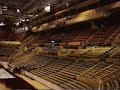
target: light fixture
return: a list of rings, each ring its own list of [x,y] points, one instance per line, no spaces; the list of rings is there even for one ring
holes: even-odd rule
[[[28,26],[24,26],[24,30],[27,31],[28,30]]]
[[[2,8],[7,9],[7,7],[5,6]]]
[[[29,19],[26,19],[26,21],[29,21]]]
[[[50,4],[47,4],[44,9],[46,13],[47,12],[50,12]]]
[[[26,20],[24,19],[20,19],[20,23],[22,21],[23,22]]]
[[[3,11],[7,11],[7,7],[5,5],[2,9]]]
[[[1,22],[0,25],[1,26],[5,26],[5,23]]]
[[[14,24],[16,24],[16,26],[19,26],[20,23],[18,22]]]
[[[39,15],[36,14],[35,16],[37,17]]]
[[[54,41],[50,41],[53,43],[54,43]]]
[[[17,13],[21,12],[19,11],[21,10],[17,9]]]
[[[30,14],[30,15],[27,16],[32,17],[34,16]]]
[[[22,19],[23,22],[26,20]]]

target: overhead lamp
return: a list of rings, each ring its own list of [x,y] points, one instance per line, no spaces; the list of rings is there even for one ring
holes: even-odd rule
[[[50,4],[47,4],[44,9],[46,13],[47,12],[50,12]]]
[[[22,23],[22,21],[18,22],[21,23]]]
[[[54,43],[54,41],[50,41],[53,43]]]
[[[39,15],[36,14],[35,16],[37,17]]]
[[[19,11],[21,10],[17,9],[17,13],[21,12]]]
[[[5,6],[2,8],[7,9],[7,7]]]
[[[29,21],[29,19],[26,19],[26,21]]]
[[[5,6],[1,9],[3,9],[3,11],[7,11],[7,7]]]
[[[0,25],[1,26],[5,26],[5,23],[1,22]]]
[[[26,20],[22,19],[23,22]]]
[[[25,20],[24,19],[20,19],[20,21],[24,22]]]
[[[16,24],[16,26],[19,26],[20,23],[18,22],[14,24]]]
[[[27,16],[32,17],[34,16],[30,14],[30,15]]]
[[[28,26],[24,26],[24,30],[27,31],[28,30]]]

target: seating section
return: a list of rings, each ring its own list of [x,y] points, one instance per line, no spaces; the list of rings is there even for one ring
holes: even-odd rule
[[[0,56],[0,61],[7,62],[11,61],[10,60],[9,57],[4,56]]]
[[[113,63],[109,63],[101,62],[97,64],[93,67],[80,74],[77,78],[78,80],[83,81],[82,77],[83,78],[87,79],[87,81],[91,80],[96,82],[97,84],[98,82],[99,88],[101,90],[101,89],[106,90],[112,90],[120,88],[120,84],[118,83],[120,83],[119,78],[118,80],[120,74],[119,73],[120,64]]]
[[[35,54],[26,54],[28,55],[24,55],[18,58],[15,58],[15,59],[11,61],[11,65],[12,64],[17,67],[21,66],[19,67],[24,68],[27,70],[32,70],[33,69],[42,67],[49,64],[50,62],[51,64],[54,60],[51,59],[49,55],[49,57],[46,56],[46,57],[34,55]]]
[[[90,88],[90,90],[92,90],[92,88],[90,86],[76,80],[76,75],[79,75],[79,73],[84,71],[96,64],[98,62],[92,62],[84,63],[83,61],[79,61],[63,59],[61,60],[57,58],[50,57],[36,56],[30,54],[27,56],[25,57],[30,57],[25,60],[24,60],[17,62],[13,62],[12,65],[13,63],[16,67],[20,67],[32,73],[49,81],[55,84],[60,85],[61,88],[66,88],[66,89],[70,88],[77,89],[82,88],[80,89]],[[74,83],[68,83],[68,80],[72,82]]]
[[[100,45],[104,44],[105,40],[110,36],[111,36],[114,31],[116,30],[116,26],[111,26],[113,27],[106,28],[102,30],[102,29],[99,30],[94,34],[93,35],[91,38],[90,40],[89,38],[89,42],[88,40],[87,44],[94,45]]]
[[[99,71],[90,76],[90,78],[98,80],[96,79],[106,79],[104,80],[108,79],[104,77],[106,77],[111,73],[115,72],[119,70],[120,66],[119,64],[114,64],[116,63],[112,64],[102,70]]]
[[[10,56],[10,55],[14,50],[15,49],[9,48],[1,48],[0,51],[0,56]]]
[[[111,64],[103,63],[105,62],[101,62],[99,63],[94,66],[95,67],[90,68],[86,71],[80,74],[80,76],[87,78],[89,78],[96,73],[110,65]]]
[[[87,58],[98,58],[105,53],[105,52],[110,50],[112,48],[110,47],[104,47],[100,46],[102,47],[98,47],[94,46],[96,47],[91,47],[91,49],[87,52],[81,55],[82,57]]]
[[[119,58],[120,56],[120,47],[112,47],[112,48],[105,53],[105,54],[111,58]]]
[[[79,90],[117,90],[120,86],[120,78],[119,80],[120,74],[120,47],[116,47],[119,45],[119,41],[120,33],[119,31],[120,27],[116,25],[117,26],[113,26],[105,27],[101,29],[91,30],[85,29],[84,31],[82,30],[67,31],[64,33],[61,31],[60,33],[48,34],[43,33],[43,35],[39,34],[37,35],[33,35],[29,36],[24,34],[21,39],[21,40],[24,44],[24,45],[28,46],[29,50],[23,51],[16,49],[16,50],[8,48],[1,48],[0,51],[0,61],[6,61],[10,63],[10,65],[13,65],[13,68],[17,67],[25,70],[46,80],[58,86],[62,89]],[[61,49],[53,50],[45,50],[45,47],[41,47],[47,45],[49,46],[50,41],[55,41],[59,47]],[[68,48],[64,46],[76,46],[79,48]],[[39,45],[35,47],[31,44]],[[112,46],[112,45],[116,45],[116,46]],[[116,60],[117,58],[117,61],[113,61]]]
[[[94,30],[92,30],[89,28],[81,30],[77,30],[75,27],[76,30],[71,30],[71,28],[68,32],[68,30],[65,32],[64,33],[62,29],[61,32],[57,33],[59,32],[51,34],[47,34],[43,35],[45,34],[31,35],[32,36],[28,35],[23,35],[24,37],[21,41],[27,45],[28,43],[28,45],[33,44],[37,44],[41,45],[45,43],[51,43],[49,42],[54,41],[60,43],[57,45],[62,46],[70,45],[72,46],[77,45],[75,46],[88,45],[98,46],[103,45],[110,45],[114,43],[119,44],[119,40],[120,42],[119,37],[120,32],[119,28],[120,29],[119,25],[116,25],[112,26],[107,26],[103,28]],[[48,37],[50,38],[47,38]]]
[[[118,26],[119,27],[115,30],[114,31],[105,41],[105,44],[110,44],[112,42],[113,43],[117,41],[115,40],[120,41],[118,39],[120,31],[120,27]]]
[[[119,72],[120,64],[118,64],[111,62],[98,62],[98,60],[97,59],[93,61],[85,59],[72,60],[66,59],[60,59],[57,57],[48,56],[36,55],[32,53],[31,53],[22,56],[16,60],[15,60],[10,64],[14,64],[17,67],[21,67],[21,68],[30,72],[44,79],[57,85],[63,89],[69,89],[86,90],[98,90],[98,88],[103,88],[103,90],[109,90],[119,88],[120,84],[119,83],[119,76],[120,74],[115,72]],[[102,84],[100,83],[105,82]],[[112,77],[114,78],[111,78]],[[112,84],[114,85],[111,85]]]
[[[17,49],[13,51],[10,53],[10,57],[2,56],[1,57],[0,61],[5,61],[10,62],[11,65],[15,65],[13,66],[16,67],[23,69],[32,73],[44,79],[57,85],[61,88],[64,89],[91,90],[98,90],[99,88],[105,90],[111,90],[118,89],[120,86],[120,82],[119,78],[120,74],[120,64],[118,63],[107,61],[98,61],[100,60],[95,58],[100,58],[101,55],[105,55],[110,58],[119,58],[120,52],[120,48],[118,47],[114,47],[92,46],[87,46],[85,49],[81,48],[77,50],[71,50],[73,49],[68,50],[72,52],[67,56],[73,56],[75,55],[79,57],[78,59],[70,59],[72,60],[62,57],[64,58],[60,58],[56,56],[50,55],[41,55],[34,53],[37,52],[42,49],[40,48],[35,49],[31,52],[24,52],[20,50]],[[96,60],[91,60],[94,59]]]

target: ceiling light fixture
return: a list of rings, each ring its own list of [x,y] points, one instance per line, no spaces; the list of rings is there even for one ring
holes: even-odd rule
[[[7,7],[5,5],[2,9],[3,11],[7,11]]]
[[[18,14],[20,11],[18,8],[17,10]]]
[[[26,19],[26,21],[29,21],[29,19]]]
[[[20,22],[24,22],[25,20],[24,19],[20,19]]]
[[[50,8],[51,10],[50,5],[51,4],[47,4],[44,9],[46,13],[47,12],[50,12]]]
[[[36,14],[35,16],[37,17],[39,15]]]
[[[5,26],[5,23],[1,22],[0,25],[1,26]]]
[[[27,16],[32,17],[34,16],[30,14],[30,15]]]
[[[16,24],[16,26],[19,26],[20,23],[18,22],[14,24]]]

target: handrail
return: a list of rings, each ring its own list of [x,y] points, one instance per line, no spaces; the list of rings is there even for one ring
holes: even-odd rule
[[[103,72],[109,68],[115,65],[115,64],[116,63],[112,64],[101,70],[89,77],[90,78],[91,78],[97,75],[98,74],[102,73]]]
[[[100,57],[105,56],[103,57],[107,57],[109,52],[115,49],[117,47],[112,47],[112,48],[101,55]]]
[[[84,74],[85,74],[94,68],[102,64],[103,64],[103,62],[99,62],[99,63],[92,67],[87,70],[79,75],[78,74],[78,78],[80,76],[84,76]]]
[[[119,27],[112,33],[113,34],[109,36],[104,42],[105,43],[116,34],[119,34],[117,33],[120,29],[120,27]]]

